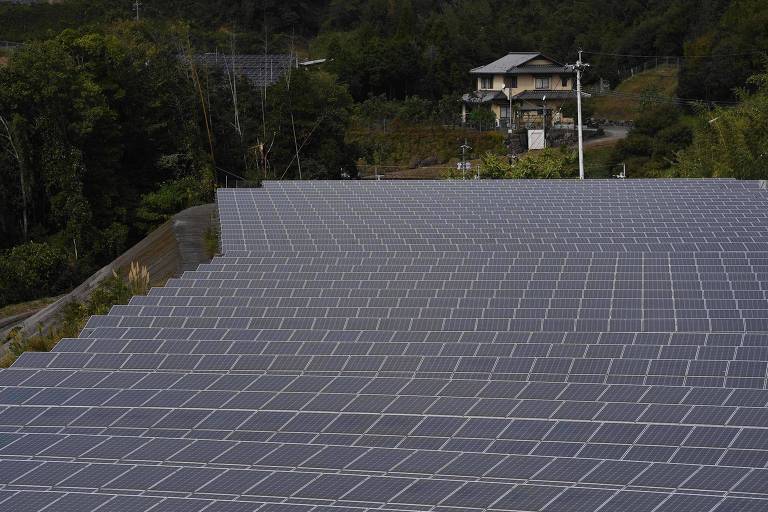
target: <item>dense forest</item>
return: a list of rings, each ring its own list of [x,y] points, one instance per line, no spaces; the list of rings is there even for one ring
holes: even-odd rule
[[[683,56],[684,69],[681,76],[679,96],[713,101],[735,98],[733,90],[759,69],[768,46],[768,10],[763,0],[581,0],[576,2],[515,0],[157,0],[143,1],[140,12],[146,19],[189,22],[193,39],[201,46],[229,48],[229,33],[238,33],[238,49],[243,52],[284,51],[296,48],[317,56],[333,58],[333,68],[357,101],[381,93],[400,98],[416,94],[434,99],[466,89],[468,82],[467,70],[511,50],[539,50],[565,61],[574,61],[578,47],[585,49],[594,68],[593,76],[614,80],[618,69],[660,56]],[[49,37],[66,28],[96,27],[135,15],[130,0],[66,0],[60,3],[23,6],[0,6],[0,40],[17,41]]]
[[[321,179],[355,175],[357,159],[380,162],[397,150],[406,161],[416,127],[441,125],[456,117],[459,95],[472,87],[467,70],[514,50],[538,50],[564,62],[573,62],[580,47],[592,66],[586,82],[619,81],[619,70],[671,56],[680,64],[677,97],[686,101],[651,101],[638,105],[635,131],[615,149],[611,162],[635,159],[648,175],[765,177],[758,156],[765,154],[766,64],[768,13],[764,0],[582,0],[571,2],[548,0],[144,0],[137,15],[130,0],[65,0],[54,4],[0,4],[0,40],[26,43],[0,60],[0,305],[61,292],[113,258],[180,209],[212,199],[215,186],[229,179]],[[264,89],[223,71],[197,65],[193,54],[214,51],[229,53],[295,53],[304,58],[328,58],[320,69],[293,69],[283,81]],[[490,149],[502,144],[492,137],[476,144]],[[401,140],[394,140],[387,126],[400,127]]]

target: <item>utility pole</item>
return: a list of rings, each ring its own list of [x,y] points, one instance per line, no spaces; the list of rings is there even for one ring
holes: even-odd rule
[[[466,157],[466,151],[473,149],[468,144],[467,140],[465,137],[464,144],[460,146],[462,157],[461,167],[462,171],[462,179],[466,179],[466,172],[467,168]]]
[[[136,0],[134,4],[134,6],[136,13],[136,21],[140,21],[140,8],[142,4],[137,0]]]
[[[583,180],[585,178],[584,171],[584,159],[582,121],[581,81],[582,72],[590,66],[582,61],[582,52],[581,48],[578,52],[578,59],[575,65],[569,65],[568,68],[576,71],[577,85],[577,103],[578,125],[578,141],[579,163],[579,178]]]
[[[546,97],[546,95],[545,94],[542,99],[543,109],[543,147],[546,148],[547,146],[546,132],[547,124]]]

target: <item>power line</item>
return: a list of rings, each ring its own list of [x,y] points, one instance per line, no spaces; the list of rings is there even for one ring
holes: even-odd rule
[[[702,103],[729,106],[740,105],[739,101],[721,101],[690,98],[684,98],[667,96],[650,94],[643,95],[643,94],[624,93],[617,91],[605,91],[600,92],[599,89],[591,88],[591,92],[596,96],[609,96],[631,100],[636,100],[660,103],[673,103],[681,105],[696,104]]]
[[[664,58],[687,59],[694,59],[721,58],[739,56],[744,56],[760,54],[767,55],[768,51],[764,50],[754,50],[746,52],[699,55],[656,55],[634,54],[613,53],[609,52],[587,51],[585,49],[584,54],[607,56],[646,58]]]

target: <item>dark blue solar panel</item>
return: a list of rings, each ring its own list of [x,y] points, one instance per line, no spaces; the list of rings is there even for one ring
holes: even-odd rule
[[[0,371],[1,483],[40,486],[1,493],[0,509],[18,510],[319,511],[420,508],[590,512],[598,510],[729,512],[761,510],[766,498],[768,371],[768,217],[765,193],[756,183],[727,180],[505,181],[461,182],[266,182],[264,188],[218,191],[223,255],[91,320],[79,338],[63,340],[51,353],[25,353],[11,369]]]

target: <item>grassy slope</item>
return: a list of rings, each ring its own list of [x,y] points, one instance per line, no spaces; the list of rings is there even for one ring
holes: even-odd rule
[[[674,66],[660,66],[654,69],[638,74],[622,82],[615,88],[615,92],[625,96],[600,96],[590,100],[594,108],[593,117],[600,119],[619,120],[629,120],[634,118],[640,103],[639,98],[645,92],[653,90],[661,96],[674,97],[678,83],[678,69]]]
[[[505,135],[500,132],[480,132],[473,130],[445,127],[433,125],[413,125],[397,122],[389,125],[386,130],[363,125],[354,126],[347,134],[348,141],[357,145],[365,156],[359,163],[359,170],[362,177],[374,175],[372,164],[380,164],[379,169],[389,176],[407,179],[427,179],[439,177],[449,168],[454,167],[459,158],[459,147],[465,138],[473,149],[468,159],[476,158],[488,151],[504,153],[503,142]],[[419,165],[426,160],[432,160],[428,165]],[[380,155],[380,162],[375,159],[375,154]]]
[[[56,301],[60,297],[50,297],[48,298],[44,298],[22,303],[10,305],[0,308],[0,318],[9,317],[29,312],[37,311]]]

